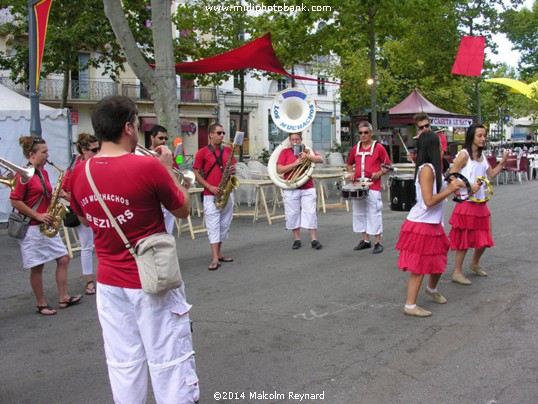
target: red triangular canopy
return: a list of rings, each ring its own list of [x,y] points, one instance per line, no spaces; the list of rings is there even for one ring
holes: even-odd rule
[[[442,109],[438,107],[429,101],[423,96],[415,89],[410,95],[401,102],[389,110],[389,114],[392,115],[415,114],[420,112],[424,112],[430,114],[454,115],[458,115]]]
[[[269,33],[242,46],[227,52],[193,62],[187,62],[175,65],[176,73],[195,73],[199,74],[238,70],[250,68],[268,71],[301,80],[318,81],[333,84],[341,84],[302,76],[292,75],[285,71],[281,63],[276,56],[271,41],[271,34]]]

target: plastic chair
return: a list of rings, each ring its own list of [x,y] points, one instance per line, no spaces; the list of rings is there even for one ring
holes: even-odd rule
[[[486,157],[489,164],[492,169],[495,169],[498,164],[497,161],[496,156],[492,155]],[[500,174],[502,173],[504,176],[504,174],[501,170],[501,173],[495,177],[496,181],[496,185],[498,185],[499,181],[498,179]]]
[[[527,181],[528,183],[529,179],[529,161],[528,157],[524,156],[521,156],[519,160],[518,169],[515,174],[518,176],[518,180],[521,184],[522,182],[522,174],[524,174]]]
[[[503,169],[503,171],[506,176],[509,174],[512,179],[512,174],[516,174],[518,171],[517,157],[509,157],[508,158],[505,165]],[[507,181],[507,176],[506,179]]]

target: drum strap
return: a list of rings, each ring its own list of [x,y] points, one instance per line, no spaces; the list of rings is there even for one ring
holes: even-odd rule
[[[370,156],[372,155],[377,142],[378,141],[373,141],[372,145],[368,152],[360,152],[361,142],[357,143],[356,155],[360,155],[362,157],[361,160],[361,178],[365,178],[365,158],[366,156]]]

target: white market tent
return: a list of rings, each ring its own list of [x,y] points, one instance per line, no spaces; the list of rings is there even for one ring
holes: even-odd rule
[[[27,161],[24,157],[18,141],[20,136],[28,135],[30,130],[30,100],[10,90],[4,86],[0,84],[0,157],[20,166],[26,165]],[[69,165],[71,153],[71,131],[68,109],[56,109],[40,104],[40,117],[42,129],[42,137],[47,143],[49,150],[49,160],[53,162],[59,167],[64,169]],[[10,189],[4,185],[0,185],[0,223],[6,222],[12,209],[9,199]],[[53,167],[47,164],[46,169],[49,173],[51,181],[54,188],[59,172]],[[0,173],[5,173],[2,167]]]

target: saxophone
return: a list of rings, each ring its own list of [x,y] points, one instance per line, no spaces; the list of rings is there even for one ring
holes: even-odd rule
[[[47,213],[53,216],[53,224],[49,226],[45,223],[40,224],[40,229],[43,234],[48,237],[54,237],[58,232],[63,218],[68,211],[66,206],[60,202],[60,198],[59,195],[61,191],[63,181],[65,174],[64,170],[61,169],[53,163],[49,161],[46,161],[60,172],[57,183],[54,189],[49,207]]]
[[[215,196],[214,202],[217,208],[221,210],[225,208],[227,205],[230,194],[234,188],[238,187],[239,183],[238,179],[230,174],[230,165],[231,167],[234,151],[234,146],[232,143],[232,149],[228,158],[226,166],[224,170],[222,178],[218,188],[222,190],[222,194],[219,196]]]

